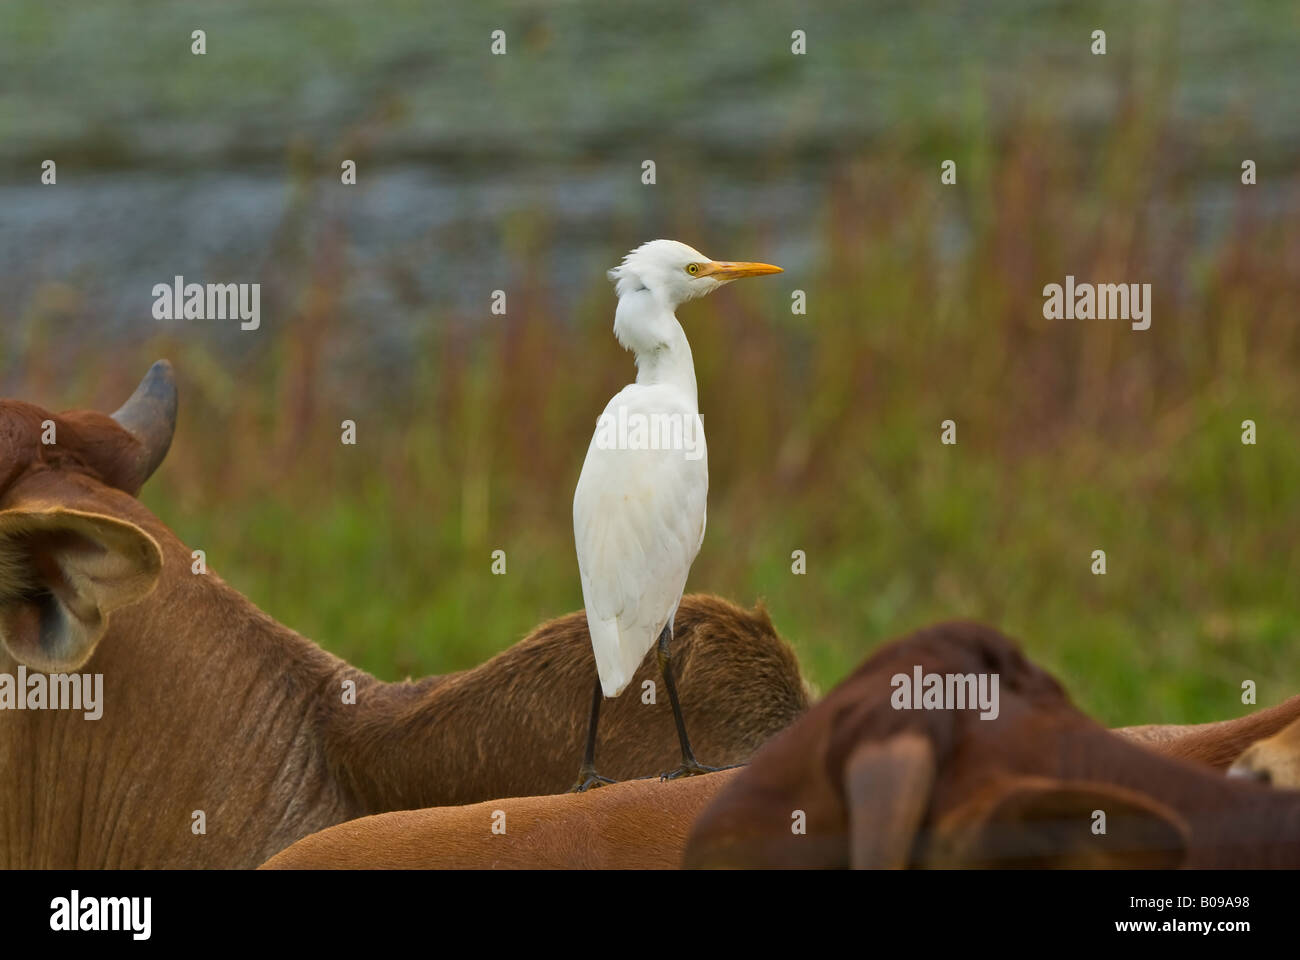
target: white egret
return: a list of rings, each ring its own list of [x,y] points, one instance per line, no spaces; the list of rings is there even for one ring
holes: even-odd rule
[[[766,263],[713,261],[683,242],[659,239],[638,246],[607,274],[616,284],[615,336],[621,345],[635,355],[637,378],[612,398],[598,422],[574,496],[575,543],[586,612],[597,668],[586,748],[575,791],[611,782],[594,771],[594,751],[602,696],[616,697],[624,691],[650,648],[658,641],[658,660],[673,712],[682,753],[682,766],[664,775],[669,778],[711,771],[694,758],[685,727],[670,660],[673,623],[690,568],[704,538],[708,481],[707,462],[691,349],[674,311],[680,304],[705,295],[735,279],[783,272]]]

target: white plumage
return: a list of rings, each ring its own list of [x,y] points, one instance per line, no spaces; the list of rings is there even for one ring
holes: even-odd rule
[[[707,454],[691,461],[679,450],[600,449],[594,436],[574,496],[575,539],[585,606],[600,681],[606,698],[621,694],[679,604],[691,566],[701,546],[705,530],[708,481]],[[661,413],[694,418],[698,413],[694,396],[671,384],[633,384],[624,388],[610,402],[604,413],[617,418],[620,405],[630,413]]]

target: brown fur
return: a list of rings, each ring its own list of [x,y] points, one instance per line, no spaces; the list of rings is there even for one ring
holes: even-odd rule
[[[844,867],[849,865],[942,866],[1189,866],[1193,867],[1300,866],[1300,795],[1227,778],[1188,762],[1157,755],[1103,729],[1076,709],[1053,677],[1026,660],[1012,641],[979,624],[951,623],[924,630],[881,649],[794,726],[772,739],[694,823],[685,856],[687,866]],[[1000,714],[992,720],[968,710],[895,710],[891,705],[891,678],[920,664],[926,672],[999,674]],[[1108,835],[1091,835],[1092,810],[1108,812]],[[792,814],[801,809],[807,816],[807,835],[791,833]],[[873,839],[900,830],[902,841],[883,846]]]
[[[8,489],[20,475],[49,470],[78,472],[94,478],[105,485],[133,494],[138,491],[137,465],[140,458],[140,442],[107,415],[94,411],[73,411],[55,415],[31,404],[15,400],[2,400],[0,404],[0,491]],[[42,424],[46,420],[54,421],[56,444],[42,444]]]
[[[576,794],[492,800],[478,804],[386,813],[350,821],[308,836],[271,858],[262,869],[674,869],[679,866],[692,820],[738,771],[730,770],[672,781],[632,780]],[[504,813],[504,832],[492,833],[499,813]]]
[[[57,449],[39,444],[39,422],[51,415],[20,401],[0,401],[0,511],[28,512],[53,506],[138,527],[141,546],[155,545],[163,562],[156,588],[146,598],[113,612],[81,671],[104,674],[103,718],[93,722],[72,711],[3,711],[0,723],[0,867],[252,867],[301,837],[341,821],[390,810],[564,791],[577,776],[595,671],[584,615],[576,613],[551,621],[477,669],[405,683],[381,683],[274,621],[214,574],[192,575],[190,549],[131,495],[128,464],[141,460],[135,439],[101,414],[59,415]],[[713,596],[687,596],[677,613],[674,653],[684,711],[698,756],[714,764],[739,763],[808,706],[796,661],[761,609],[751,613]],[[678,747],[667,699],[645,706],[638,695],[642,679],[659,679],[651,656],[624,697],[604,703],[597,760],[601,772],[619,779],[656,773],[678,763]],[[29,629],[39,600],[20,544],[8,552],[10,590],[0,583],[0,604],[11,630]],[[12,650],[0,643],[0,672],[14,674],[18,665]],[[343,704],[344,680],[356,682],[356,705]],[[206,835],[190,832],[195,810],[206,815]]]
[[[1261,709],[1242,717],[1223,721],[1191,725],[1152,725],[1118,728],[1115,732],[1166,755],[1201,763],[1220,769],[1226,769],[1252,743],[1275,734],[1300,718],[1300,696],[1295,696],[1273,707]]]

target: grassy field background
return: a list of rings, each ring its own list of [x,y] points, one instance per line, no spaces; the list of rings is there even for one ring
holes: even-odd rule
[[[679,312],[694,350],[712,467],[708,534],[687,588],[766,606],[816,684],[827,690],[879,643],[944,617],[979,617],[1018,637],[1104,723],[1199,721],[1241,714],[1240,683],[1256,680],[1262,705],[1300,692],[1300,187],[1294,126],[1266,122],[1295,107],[1277,100],[1300,68],[1238,44],[1209,45],[1219,7],[1183,4],[1182,19],[1099,4],[1092,19],[1061,5],[1039,4],[1033,34],[1082,53],[1064,67],[1016,44],[1020,20],[1001,7],[952,68],[957,85],[932,101],[918,78],[873,63],[874,83],[856,115],[785,61],[789,30],[730,42],[775,44],[771,61],[731,90],[752,117],[767,102],[835,121],[777,124],[723,159],[691,145],[698,118],[643,145],[600,151],[600,114],[637,106],[632,77],[614,90],[555,73],[542,102],[524,114],[531,144],[584,142],[574,156],[508,157],[492,176],[542,185],[507,217],[469,208],[461,221],[421,229],[417,256],[368,257],[364,231],[338,195],[337,160],[359,142],[373,165],[412,164],[474,179],[436,122],[435,93],[468,89],[481,67],[450,59],[441,75],[322,96],[354,121],[347,135],[320,133],[321,113],[249,118],[247,137],[225,138],[231,119],[215,106],[197,126],[222,133],[165,159],[134,149],[127,133],[216,97],[187,73],[139,117],[77,125],[94,103],[58,93],[41,129],[25,128],[11,97],[0,107],[14,165],[72,143],[87,171],[190,176],[244,164],[289,196],[272,234],[246,238],[252,264],[206,253],[199,238],[172,244],[220,281],[264,281],[264,328],[254,335],[149,322],[147,282],[110,311],[91,293],[95,250],[112,250],[111,230],[91,249],[89,274],[39,258],[28,234],[8,236],[4,273],[20,293],[1,306],[3,392],[51,407],[115,407],[154,358],[169,355],[179,370],[183,407],[175,445],[143,500],[258,606],[342,656],[388,679],[465,669],[503,649],[541,621],[582,606],[571,532],[571,498],[596,415],[633,370],[611,333],[614,296],[600,269],[654,234],[683,238],[716,257],[787,261],[783,277],[734,285]],[[1153,284],[1153,326],[1137,333],[1122,321],[1044,321],[1041,288],[1069,274],[1084,280]],[[627,161],[625,200],[580,225],[543,188],[551,177],[602,173]],[[1225,36],[1270,50],[1299,32],[1293,5],[1246,4]],[[511,3],[531,57],[561,50],[582,17]],[[890,50],[882,31],[927,51],[936,35],[887,4],[892,16],[860,33],[861,52]],[[329,71],[306,58],[273,62],[261,88],[239,73],[229,97],[261,95]],[[518,80],[506,78],[448,109],[471,129],[496,107],[509,117]],[[1151,41],[1139,49],[1112,28],[1110,60],[1086,57],[1088,24],[1104,14]],[[819,14],[838,57],[814,62],[814,75],[854,69],[855,36]],[[477,223],[506,282],[472,275],[464,222]],[[787,183],[796,199],[777,217],[746,198],[766,181]],[[162,234],[142,269],[158,283],[178,272]],[[751,62],[721,42],[728,55],[682,54],[697,73]],[[638,180],[640,156],[660,155],[664,181],[651,197]],[[663,117],[692,104],[693,87],[667,77]],[[12,172],[3,188],[32,210],[44,189]],[[147,86],[139,62],[106,71],[124,90]],[[397,49],[406,35],[383,17],[347,29],[381,31]],[[1219,103],[1204,103],[1203,69],[1228,78]],[[1084,108],[1063,113],[1055,96],[1066,87],[1083,92]],[[494,286],[509,290],[508,316],[487,314]],[[31,35],[62,33],[26,4]],[[386,290],[379,308],[358,306],[360,285]],[[1243,158],[1259,163],[1259,186],[1239,184]],[[342,419],[357,420],[358,446],[339,445]],[[957,160],[958,185],[940,186],[939,162]],[[957,421],[957,446],[939,444],[941,420]],[[556,256],[578,232],[586,239],[582,256]],[[794,288],[807,291],[807,316],[789,312]],[[369,79],[379,68],[357,53],[349,67]],[[508,574],[491,575],[492,550],[506,550]],[[1108,574],[1090,573],[1092,550],[1106,550]],[[726,229],[706,211],[729,196]],[[807,575],[791,573],[791,551],[806,551]],[[1241,444],[1244,419],[1257,423],[1258,444]],[[563,137],[537,119],[569,118]],[[263,28],[293,46],[276,18]],[[9,51],[32,74],[39,59]],[[672,45],[671,29],[643,42]],[[424,268],[445,274],[422,289]],[[1060,70],[1093,71],[1073,84]],[[60,183],[85,176],[69,163]]]

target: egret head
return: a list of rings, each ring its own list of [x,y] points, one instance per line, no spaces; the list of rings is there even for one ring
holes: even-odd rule
[[[608,276],[616,285],[616,294],[620,297],[642,290],[648,291],[670,311],[683,302],[700,297],[735,279],[779,273],[783,269],[766,263],[714,261],[688,245],[677,241],[660,239],[650,241],[629,252],[620,265],[608,271]]]

